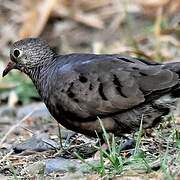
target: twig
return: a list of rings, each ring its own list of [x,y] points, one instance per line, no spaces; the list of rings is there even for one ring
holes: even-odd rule
[[[35,7],[28,13],[26,21],[23,24],[20,30],[19,35],[22,38],[24,38],[28,36],[39,36],[43,30],[51,14],[53,9],[56,5],[57,4],[57,0],[45,0],[43,1],[39,1],[41,2],[37,3],[36,7]]]
[[[37,109],[35,109],[35,110],[31,112],[27,115],[21,120],[16,124],[11,127],[4,136],[1,140],[0,142],[0,146],[2,146],[3,143],[11,132],[13,132],[15,128],[18,128],[16,127],[20,126],[20,124],[28,119]]]
[[[12,150],[4,156],[0,161],[0,163],[1,163],[7,159],[14,151]]]
[[[28,129],[28,128],[21,125],[19,125],[19,127],[27,131],[33,135],[35,134],[32,130]]]

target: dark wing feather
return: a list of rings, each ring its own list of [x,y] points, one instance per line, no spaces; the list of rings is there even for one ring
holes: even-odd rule
[[[99,116],[107,116],[114,113],[118,113],[122,111],[125,111],[146,101],[147,96],[150,96],[153,92],[167,89],[175,86],[178,82],[178,75],[166,69],[162,69],[161,65],[146,63],[143,61],[136,59],[113,55],[107,56],[93,56],[93,58],[87,59],[83,55],[83,59],[80,54],[75,60],[72,56],[72,61],[69,59],[66,63],[59,65],[57,71],[51,84],[53,91],[50,96],[49,101],[50,99],[51,108],[53,103],[55,108],[62,108],[64,112],[80,119],[84,120],[88,118]]]

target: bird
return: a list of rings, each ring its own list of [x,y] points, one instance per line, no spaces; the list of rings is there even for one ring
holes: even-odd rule
[[[101,120],[105,129],[108,133],[112,133],[116,136],[121,136],[125,134],[137,131],[141,123],[143,129],[152,128],[159,124],[163,116],[167,115],[174,108],[179,97],[180,87],[180,62],[159,63],[154,61],[131,57],[120,54],[96,54],[76,53],[60,55],[53,51],[45,40],[38,38],[26,38],[13,43],[10,49],[10,60],[3,72],[3,77],[7,75],[11,70],[15,69],[19,70],[29,76],[34,84],[41,98],[44,102],[52,116],[63,126],[76,132],[89,136],[96,137],[97,134],[102,135],[103,131],[98,119],[102,119]]]

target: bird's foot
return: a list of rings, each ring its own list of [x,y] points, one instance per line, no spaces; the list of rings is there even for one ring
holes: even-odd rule
[[[100,157],[100,151],[99,150],[94,154],[93,159],[94,160],[98,160]],[[108,145],[105,143],[101,145],[103,146],[99,147],[103,149],[103,150],[107,150],[108,149]]]

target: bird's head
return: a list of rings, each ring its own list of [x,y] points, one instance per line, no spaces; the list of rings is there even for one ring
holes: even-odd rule
[[[54,54],[54,53],[50,48],[46,42],[38,38],[28,38],[21,40],[14,43],[12,46],[10,50],[10,61],[7,66],[3,72],[3,77],[7,75],[12,69],[17,69],[23,72],[28,73],[29,70],[34,67],[43,65],[45,63],[53,58]]]

